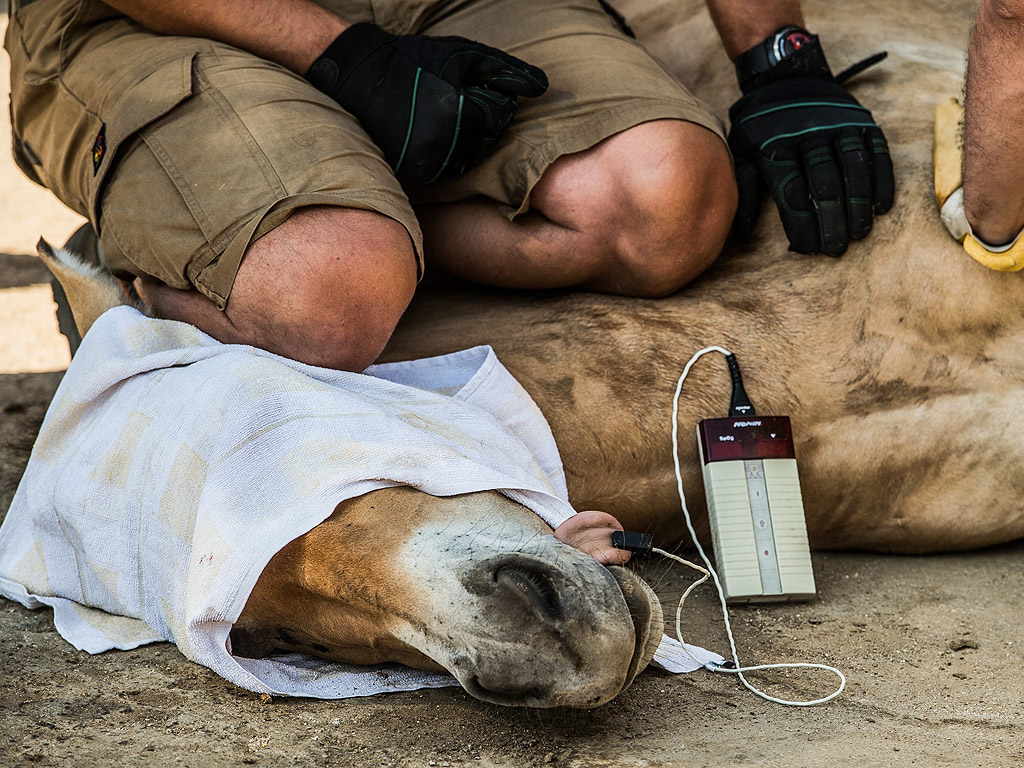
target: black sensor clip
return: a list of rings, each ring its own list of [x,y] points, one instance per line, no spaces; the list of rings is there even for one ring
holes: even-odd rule
[[[652,551],[652,535],[645,533],[626,531],[612,531],[612,543],[615,548],[626,550],[639,557],[646,557],[650,555]]]

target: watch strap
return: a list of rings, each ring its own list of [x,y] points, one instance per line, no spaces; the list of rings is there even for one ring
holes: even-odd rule
[[[793,77],[810,76],[832,78],[832,74],[817,36],[795,25],[789,25],[781,28],[758,44],[739,55],[734,62],[741,91],[745,94],[768,83]],[[799,48],[791,46],[794,39],[800,40]]]

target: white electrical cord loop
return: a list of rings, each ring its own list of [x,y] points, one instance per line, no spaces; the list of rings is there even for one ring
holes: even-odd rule
[[[678,561],[705,574],[684,592],[677,606],[676,615],[676,634],[685,654],[712,672],[736,674],[745,687],[757,695],[769,701],[790,706],[810,706],[825,703],[840,695],[845,688],[847,678],[841,671],[829,665],[810,663],[788,663],[768,664],[745,667],[740,665],[722,585],[716,572],[699,541],[693,526],[684,495],[678,448],[678,408],[682,385],[694,363],[701,357],[710,352],[718,352],[727,356],[732,353],[719,346],[709,346],[697,352],[686,365],[678,381],[673,399],[672,418],[672,433],[673,459],[678,492],[687,528],[706,568],[698,566],[663,550],[653,548],[656,553]],[[713,663],[703,663],[690,654],[682,637],[681,626],[682,607],[685,600],[696,587],[706,581],[709,576],[713,579],[717,589],[731,651],[734,668],[729,668]],[[840,684],[837,690],[825,697],[808,701],[791,701],[770,696],[749,683],[743,673],[754,671],[781,668],[816,668],[833,672],[840,678]]]

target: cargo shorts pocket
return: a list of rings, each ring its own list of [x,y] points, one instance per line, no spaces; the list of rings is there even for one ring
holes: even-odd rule
[[[88,216],[87,200],[92,168],[88,157],[89,147],[100,129],[102,121],[56,79],[37,83],[27,82],[12,76],[11,111],[13,155],[17,165],[31,180],[49,189],[67,206],[83,216]]]
[[[164,64],[127,90],[114,104],[100,126],[92,147],[92,176],[88,193],[89,218],[100,233],[102,213],[100,209],[104,186],[118,160],[119,151],[139,132],[165,115],[193,94],[192,66],[197,54],[193,53]]]

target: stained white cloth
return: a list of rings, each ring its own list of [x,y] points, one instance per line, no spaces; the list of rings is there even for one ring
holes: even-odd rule
[[[313,367],[247,346],[222,344],[187,324],[147,318],[128,306],[105,312],[85,337],[50,406],[25,473],[0,531],[0,594],[30,607],[52,606],[57,631],[76,648],[94,653],[165,640],[175,642],[184,655],[246,689],[275,694],[333,698],[456,684],[453,677],[390,665],[371,667],[337,664],[299,655],[253,660],[231,656],[227,636],[271,556],[327,518],[341,501],[384,487],[407,485],[439,497],[495,489],[526,505],[554,528],[573,514],[555,441],[538,407],[486,346],[440,357],[375,366],[361,375]],[[698,666],[686,659],[674,664],[667,637],[658,655],[673,672]]]

